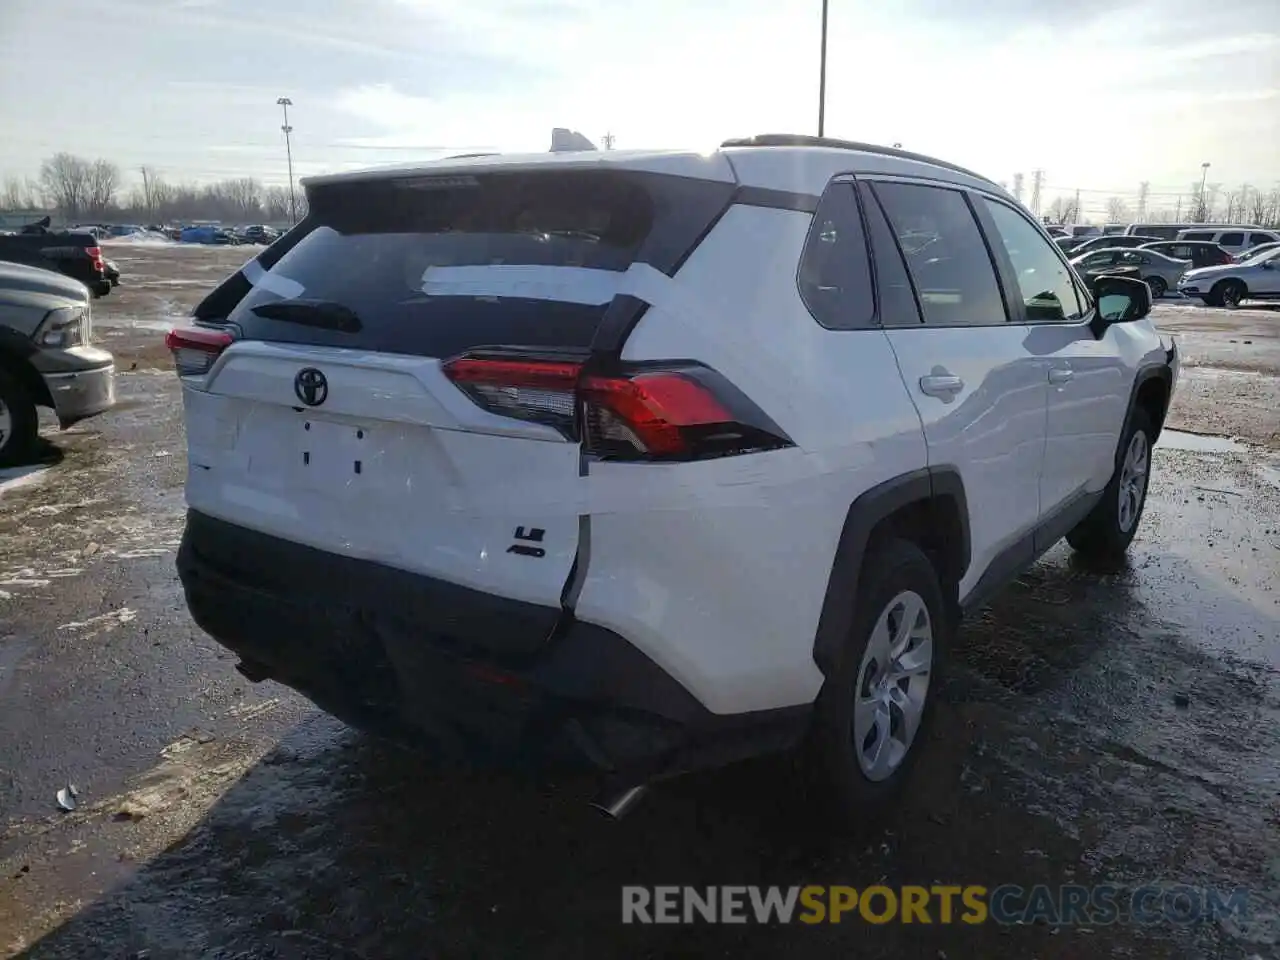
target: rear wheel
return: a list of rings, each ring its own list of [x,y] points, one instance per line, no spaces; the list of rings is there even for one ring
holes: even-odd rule
[[[5,370],[0,369],[0,467],[10,466],[22,462],[30,453],[38,434],[38,419],[35,405],[20,383]]]
[[[1158,299],[1164,296],[1167,289],[1167,284],[1160,276],[1152,276],[1146,279],[1146,282],[1149,287],[1152,299]]]
[[[856,822],[861,814],[873,812],[898,791],[919,753],[922,733],[931,715],[948,628],[945,603],[938,575],[928,557],[914,543],[894,538],[869,551],[863,562],[864,574],[857,593],[853,625],[838,665],[828,679],[818,700],[811,743],[810,766],[821,794],[838,818]]]
[[[1243,299],[1246,291],[1244,284],[1237,280],[1224,280],[1214,285],[1207,298],[1207,302],[1215,306],[1238,306]]]
[[[1150,417],[1146,411],[1139,408],[1133,411],[1128,429],[1122,440],[1119,464],[1101,499],[1088,516],[1067,534],[1068,543],[1078,552],[1090,559],[1113,562],[1122,558],[1135,535],[1144,509],[1150,471],[1154,428]]]

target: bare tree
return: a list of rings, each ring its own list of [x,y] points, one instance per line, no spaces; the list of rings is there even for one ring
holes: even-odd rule
[[[221,185],[223,194],[233,209],[235,218],[243,221],[260,218],[262,210],[261,200],[262,196],[262,188],[258,181],[252,178],[240,178],[226,181]]]
[[[1059,224],[1074,223],[1078,215],[1078,211],[1074,200],[1067,197],[1059,196],[1054,199],[1047,209],[1046,216],[1049,222]]]
[[[42,162],[40,173],[40,180],[46,195],[54,206],[68,219],[75,220],[86,205],[89,193],[89,184],[91,165],[88,161],[65,152],[60,152]]]
[[[1250,191],[1247,199],[1248,207],[1248,218],[1250,223],[1261,225],[1267,220],[1268,212],[1268,197],[1262,190],[1254,188]]]
[[[1130,216],[1128,205],[1119,197],[1110,197],[1106,202],[1106,214],[1107,222],[1112,223],[1120,223],[1127,222]]]
[[[40,189],[37,183],[29,178],[21,179],[14,177],[7,177],[0,192],[0,208],[15,211],[40,209],[42,205],[42,198]]]
[[[142,180],[141,195],[141,205],[146,214],[146,219],[150,221],[156,219],[159,202],[159,194],[164,186],[161,176],[156,169],[144,164],[139,168]]]
[[[115,202],[115,195],[120,182],[120,171],[117,165],[104,159],[97,159],[89,166],[86,205],[91,214],[103,215]]]
[[[1264,225],[1271,228],[1276,228],[1280,227],[1280,185],[1270,191],[1267,200],[1267,208],[1265,218],[1260,225]]]

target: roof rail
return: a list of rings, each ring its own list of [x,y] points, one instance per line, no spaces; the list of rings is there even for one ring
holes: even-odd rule
[[[972,171],[949,162],[898,148],[832,138],[789,134],[764,134],[746,138],[729,139],[720,144],[721,148],[738,147],[820,147],[853,150],[872,153],[939,166],[994,185],[994,181]]]

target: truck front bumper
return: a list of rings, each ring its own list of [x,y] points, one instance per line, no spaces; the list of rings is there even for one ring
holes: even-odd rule
[[[104,365],[77,371],[50,373],[44,373],[43,377],[60,424],[64,428],[84,419],[94,416],[113,407],[116,400],[114,362],[109,362]]]

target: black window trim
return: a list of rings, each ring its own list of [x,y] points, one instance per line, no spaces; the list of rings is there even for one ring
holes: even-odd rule
[[[870,172],[850,175],[871,188],[871,193],[892,229],[893,221],[875,190],[875,183],[899,183],[953,191],[960,194],[974,219],[979,235],[983,240],[1005,311],[1005,324],[1020,323],[1015,317],[1025,316],[1025,307],[1020,296],[1011,299],[1006,278],[1013,272],[1010,264],[1008,272],[1003,272],[998,257],[1007,257],[1002,246],[999,254],[994,254],[982,220],[973,198],[986,193],[952,181],[918,176]],[[912,272],[908,265],[906,271],[922,322],[918,328],[897,326],[885,329],[901,330],[924,329],[958,329],[1002,326],[998,323],[941,324],[929,322]],[[908,263],[895,233],[894,240],[904,265]]]
[[[999,247],[1000,269],[1007,270],[1007,276],[1017,294],[1017,306],[1021,325],[1034,326],[1050,326],[1060,328],[1091,327],[1096,304],[1087,289],[1087,285],[1080,279],[1069,259],[1042,227],[1014,204],[999,196],[984,192],[974,191],[974,195],[1001,204],[1037,228],[1061,263],[1066,267],[1079,301],[1082,292],[1086,296],[1080,303],[1081,315],[1076,319],[1058,321],[1042,320],[1032,320],[1027,314],[1025,302],[1022,298],[1015,269],[1004,248],[1003,239]],[[981,205],[982,215],[979,219],[984,229],[989,229],[998,237],[998,230],[985,205]]]

